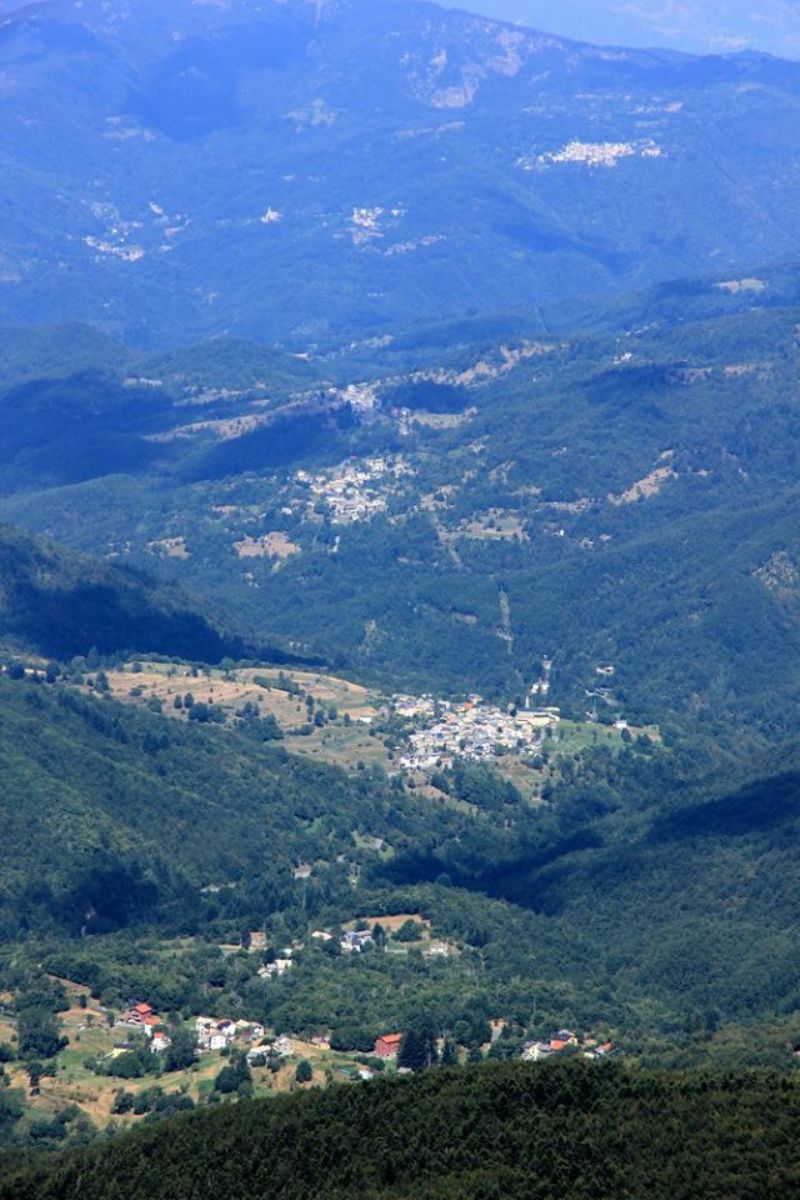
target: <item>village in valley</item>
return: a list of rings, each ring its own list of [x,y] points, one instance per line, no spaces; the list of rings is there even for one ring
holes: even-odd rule
[[[262,1067],[297,1060],[305,1053],[310,1053],[323,1062],[332,1049],[329,1031],[314,1034],[306,1039],[296,1034],[282,1034],[270,1037],[262,1024],[248,1020],[199,1016],[190,1025],[200,1055],[216,1053],[226,1056],[236,1049],[243,1053],[249,1066]],[[537,1062],[570,1051],[588,1059],[603,1059],[615,1049],[613,1041],[602,1041],[588,1032],[580,1034],[568,1029],[559,1029],[546,1039],[526,1041],[520,1053],[521,1060]],[[157,1055],[164,1053],[173,1043],[168,1028],[147,1002],[135,1002],[115,1021],[114,1030],[141,1031],[147,1040],[150,1052]],[[391,1031],[376,1036],[371,1055],[362,1053],[356,1071],[341,1072],[346,1076],[364,1081],[374,1078],[377,1070],[389,1065],[403,1071],[398,1064],[404,1033]],[[373,934],[367,931],[351,931],[341,936],[342,951],[358,953],[376,944]],[[502,1035],[506,1023],[502,1019],[490,1024],[491,1038],[481,1051],[487,1054]],[[433,943],[427,953],[428,958],[449,956],[448,943]],[[128,1051],[134,1043],[126,1041],[117,1044],[108,1057],[113,1059]],[[290,957],[279,971],[268,973],[269,979],[284,974],[291,962]],[[325,931],[314,931],[312,938],[327,939],[333,936]],[[443,1036],[437,1049],[441,1053],[445,1040]],[[367,1060],[371,1057],[379,1061],[370,1066]]]
[[[403,1047],[407,1030],[366,1024],[357,1040],[342,1040],[331,1025],[294,1021],[295,1003],[282,1004],[297,982],[313,989],[320,978],[346,980],[348,967],[377,971],[385,988],[398,968],[459,981],[481,967],[481,951],[418,912],[383,914],[308,928],[304,938],[274,939],[267,925],[213,951],[231,965],[251,999],[263,988],[263,999],[243,1005],[238,998],[200,1012],[170,1010],[151,993],[127,997],[124,1007],[99,1002],[97,992],[63,977],[53,981],[67,992],[69,1008],[58,1020],[65,1042],[51,1069],[31,1081],[28,1104],[46,1115],[74,1105],[95,1122],[129,1122],[164,1105],[214,1102],[230,1094],[261,1095],[336,1082],[366,1082],[383,1073],[412,1071]],[[559,758],[604,739],[612,750],[624,747],[626,722],[570,721],[551,700],[553,662],[547,655],[517,702],[500,704],[475,693],[460,697],[400,692],[385,694],[326,672],[228,663],[213,668],[153,658],[120,663],[114,668],[77,668],[67,683],[99,698],[111,698],[186,722],[198,720],[233,729],[254,721],[292,751],[352,770],[376,766],[423,801],[453,805],[445,776],[470,763],[494,770],[534,805],[542,805],[542,783],[557,778]],[[509,1056],[529,1061],[575,1056],[598,1060],[618,1052],[607,1034],[530,1024],[522,1027],[501,1014],[485,1019],[480,1039],[463,1042],[443,1035],[426,1052],[446,1064]],[[353,831],[353,853],[337,857],[355,880],[370,856],[390,860],[395,851],[379,828]],[[600,665],[586,697],[595,705],[612,694],[614,666]],[[0,1041],[12,1046],[17,1036],[13,1005],[0,1010]],[[164,943],[162,953],[174,960],[202,945],[198,939]],[[301,885],[332,864],[298,863],[293,876]],[[24,1065],[11,1062],[5,1073],[15,1086],[26,1087]],[[223,882],[202,888],[210,895],[237,884]],[[264,1015],[274,1007],[285,1015],[271,1026]]]
[[[560,758],[600,743],[617,752],[631,737],[642,734],[659,739],[655,727],[638,728],[618,717],[613,694],[614,666],[598,664],[586,693],[587,710],[583,721],[567,718],[551,700],[553,660],[545,655],[519,700],[502,703],[474,693],[460,697],[399,692],[387,694],[323,671],[234,665],[202,668],[158,660],[134,661],[83,679],[84,685],[97,691],[96,679],[116,699],[152,709],[179,720],[210,720],[233,729],[243,720],[275,721],[274,732],[290,751],[352,770],[360,763],[375,766],[414,785],[429,784],[433,775],[452,769],[458,762],[487,764],[514,784],[527,799],[538,802],[544,787],[558,777]]]
[[[84,985],[54,977],[53,982],[66,990],[68,1008],[60,1015],[64,1046],[51,1066],[26,1084],[27,1066],[21,1062],[4,1067],[9,1083],[26,1088],[32,1112],[47,1115],[67,1107],[83,1111],[92,1121],[118,1121],[124,1125],[150,1112],[157,1114],[171,1096],[182,1107],[239,1095],[270,1095],[309,1086],[339,1082],[364,1083],[382,1074],[409,1073],[408,1031],[390,1027],[376,1033],[369,1046],[342,1050],[331,1028],[278,1030],[247,1016],[219,1013],[190,1016],[160,1011],[148,999],[134,998],[120,1012],[98,1002]],[[417,912],[361,919],[341,928],[311,929],[307,946],[297,941],[276,951],[267,948],[264,932],[253,931],[245,946],[223,947],[224,953],[248,956],[264,988],[277,988],[312,955],[347,959],[369,954],[406,955],[417,950],[431,966],[457,960],[465,948],[454,940],[435,936],[429,921]],[[558,1028],[548,1035],[513,1042],[512,1056],[531,1063],[563,1056],[599,1060],[617,1052],[612,1041],[590,1032]],[[458,1045],[450,1034],[438,1036],[429,1051],[427,1066],[510,1057],[500,1050],[511,1031],[510,1022],[501,1016],[485,1023],[485,1040],[481,1047]],[[13,1046],[17,1039],[16,1019],[0,1008],[0,1042]]]
[[[532,757],[541,751],[545,732],[551,733],[561,721],[560,710],[554,707],[517,710],[508,710],[484,703],[480,695],[474,695],[462,702],[438,701],[431,697],[416,698],[404,696],[394,697],[395,712],[421,723],[422,727],[409,735],[409,749],[399,760],[400,767],[410,772],[451,768],[460,757],[469,762],[495,760],[501,751]]]

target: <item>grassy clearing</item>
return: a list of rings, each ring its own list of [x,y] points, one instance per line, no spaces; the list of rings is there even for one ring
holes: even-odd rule
[[[166,662],[147,662],[138,669],[131,662],[120,670],[108,672],[109,687],[115,699],[144,707],[156,700],[162,705],[164,715],[183,721],[188,721],[188,709],[175,707],[175,701],[191,694],[195,702],[220,707],[230,720],[246,703],[255,705],[262,717],[274,716],[285,733],[287,748],[294,752],[350,769],[360,761],[368,765],[379,764],[388,769],[391,765],[382,742],[369,734],[367,723],[377,716],[376,697],[360,684],[318,672],[285,671],[264,667],[227,671],[209,668],[196,675],[191,668]],[[305,696],[310,694],[318,705],[337,710],[337,719],[320,728],[312,725],[311,733],[301,734],[297,730],[309,724]],[[286,690],[287,681],[299,694]]]

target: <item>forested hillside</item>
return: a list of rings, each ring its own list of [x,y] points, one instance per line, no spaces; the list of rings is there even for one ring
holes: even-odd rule
[[[359,857],[353,833],[380,827],[400,851],[424,843],[429,836],[457,839],[465,819],[415,803],[369,771],[358,779],[286,754],[275,742],[274,726],[252,719],[224,732],[196,721],[182,726],[151,713],[137,714],[107,699],[82,696],[74,686],[50,685],[29,675],[22,679],[0,678],[0,754],[3,766],[2,841],[16,849],[2,863],[2,937],[11,941],[27,930],[39,937],[55,932],[70,937],[140,924],[191,929],[216,916],[227,897],[221,885],[242,883],[244,892],[257,881],[259,888],[240,902],[241,917],[261,922],[267,914],[299,906],[302,888],[294,883],[293,868],[306,861],[329,865],[331,895],[347,884],[346,860]],[[325,893],[325,871],[307,891]],[[232,920],[236,922],[237,897],[231,896]]]
[[[233,722],[169,720],[157,712],[133,711],[103,696],[103,673],[85,672],[77,678],[94,686],[90,697],[73,677],[51,685],[33,677],[0,680],[0,751],[4,776],[3,840],[19,849],[2,866],[2,935],[13,961],[18,938],[31,938],[33,961],[87,986],[114,1008],[138,991],[172,996],[171,1005],[197,1012],[210,1003],[242,1006],[252,1019],[275,1021],[281,1028],[358,1028],[355,1044],[424,1012],[441,1032],[451,1026],[454,1006],[467,1002],[485,1017],[513,1013],[519,1036],[559,1019],[611,1028],[629,1050],[661,1059],[719,1051],[704,1042],[718,1029],[742,1028],[748,1061],[772,1061],[785,1053],[758,1022],[786,1023],[798,1005],[795,939],[800,881],[792,849],[800,816],[800,763],[796,749],[764,753],[746,763],[695,739],[675,747],[590,748],[564,759],[546,805],[534,805],[488,768],[467,768],[436,791],[362,764],[350,774],[285,753],[276,724],[245,708]],[[308,945],[290,979],[269,993],[246,984],[259,963],[218,976],[216,1000],[207,993],[208,962],[182,946],[172,968],[130,948],[139,936],[187,934],[205,943],[241,940],[260,928],[271,945]],[[459,953],[437,965],[380,954],[341,963],[309,945],[310,930],[396,912],[420,912],[436,937],[454,941]],[[120,935],[123,941],[84,938],[80,934]]]
[[[0,0],[0,1200],[789,1200],[800,1195],[800,414],[800,137],[800,63],[752,53],[705,56],[591,46],[418,0]]]
[[[47,543],[4,525],[0,525],[0,635],[8,644],[55,659],[90,653],[158,652],[213,662],[230,653],[240,653],[246,648],[241,638],[226,634],[208,618],[192,608],[190,599],[178,588],[156,584],[141,572],[98,562]]]
[[[561,329],[546,336],[505,317],[402,330],[388,345],[341,346],[300,364],[294,385],[279,354],[271,371],[266,355],[244,343],[209,344],[169,356],[150,383],[141,363],[130,387],[123,376],[72,372],[32,380],[34,358],[49,363],[46,338],[26,365],[27,381],[7,387],[0,402],[15,430],[0,457],[3,515],[74,547],[149,571],[211,600],[233,626],[250,628],[261,642],[318,657],[385,687],[486,693],[512,700],[524,695],[544,654],[553,658],[552,699],[580,718],[597,704],[603,716],[658,723],[666,712],[700,719],[711,729],[754,726],[774,739],[796,730],[800,625],[796,415],[792,399],[798,352],[797,274],[786,267],[739,283],[717,278],[643,293],[616,305],[561,314]],[[73,415],[50,445],[40,430],[52,406]],[[64,436],[79,447],[88,429],[103,453],[61,453]],[[613,687],[601,686],[596,669],[613,666]]]
[[[555,1195],[573,1200],[722,1200],[789,1200],[800,1188],[800,1105],[796,1083],[771,1073],[663,1074],[574,1064],[564,1067],[503,1066],[474,1070],[430,1072],[420,1078],[230,1107],[139,1132],[0,1181],[2,1200],[195,1200],[207,1196],[232,1200],[251,1195],[270,1200],[344,1200],[356,1196],[369,1200],[490,1200],[547,1200]]]

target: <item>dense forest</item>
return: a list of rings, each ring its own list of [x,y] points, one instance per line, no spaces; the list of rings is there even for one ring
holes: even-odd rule
[[[277,1101],[255,1101],[154,1126],[11,1176],[0,1182],[2,1200],[196,1200],[208,1196],[230,1200],[252,1195],[277,1200],[341,1200],[355,1196],[385,1200],[533,1200],[568,1197],[572,1200],[711,1200],[789,1200],[800,1189],[800,1108],[797,1084],[774,1073],[675,1074],[629,1071],[618,1066],[568,1065],[430,1071],[411,1079],[301,1095]]]
[[[305,891],[347,888],[348,864],[361,856],[353,834],[379,828],[400,853],[433,839],[435,844],[456,840],[469,823],[463,815],[418,804],[379,773],[367,769],[354,775],[287,754],[275,741],[273,724],[243,717],[236,729],[221,731],[211,722],[180,725],[152,712],[136,713],[110,700],[82,695],[75,687],[46,682],[45,674],[16,678],[0,678],[0,753],[3,769],[2,841],[18,849],[3,861],[0,927],[6,940],[28,931],[101,932],[124,927],[138,919],[188,929],[224,904],[228,891],[201,893],[204,886],[261,882],[249,905],[234,896],[230,903],[255,919],[298,903],[301,890],[292,873],[300,862],[320,863],[319,879]],[[487,845],[500,844],[502,822],[480,822]]]
[[[99,562],[52,545],[2,524],[0,528],[0,569],[3,585],[0,601],[0,637],[5,643],[55,659],[66,659],[92,651],[106,655],[136,651],[174,654],[213,663],[232,653],[239,655],[248,648],[239,636],[224,631],[213,619],[192,606],[192,601],[177,587],[157,584],[142,572]],[[291,657],[275,649],[279,661]]]

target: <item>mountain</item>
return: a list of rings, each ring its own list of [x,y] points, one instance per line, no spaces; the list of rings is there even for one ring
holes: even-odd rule
[[[419,1078],[327,1091],[221,1108],[133,1134],[8,1177],[0,1186],[2,1200],[124,1200],[188,1200],[204,1193],[228,1200],[251,1194],[282,1200],[344,1200],[357,1196],[369,1200],[476,1200],[497,1194],[515,1200],[561,1195],[576,1200],[609,1200],[624,1195],[664,1200],[669,1197],[715,1200],[722,1195],[759,1196],[761,1200],[788,1200],[796,1186],[795,1150],[798,1119],[796,1089],[771,1074],[730,1073],[724,1076],[627,1072],[619,1067],[573,1064],[563,1067],[500,1066],[482,1070],[432,1071]]]
[[[697,53],[726,53],[748,49],[783,57],[797,57],[800,52],[800,20],[795,6],[782,0],[708,0],[637,0],[633,3],[620,0],[469,0],[455,5],[494,19],[545,28],[558,35],[618,46],[660,47]]]
[[[655,51],[610,51],[407,0],[211,4],[54,0],[12,9],[0,30],[0,139],[6,208],[0,240],[0,321],[19,323],[79,318],[155,347],[221,332],[290,343],[299,351],[327,337],[379,333],[406,321],[525,306],[586,292],[617,292],[674,277],[792,255],[798,250],[797,103],[800,65],[756,55],[700,58]]]
[[[240,654],[245,648],[241,640],[223,633],[190,605],[190,601],[179,590],[159,586],[137,572],[95,562],[3,525],[0,529],[0,571],[3,577],[0,598],[0,635],[7,643],[56,659],[88,654],[91,649],[106,655],[135,651],[182,655],[187,658],[214,662],[229,654]]]

